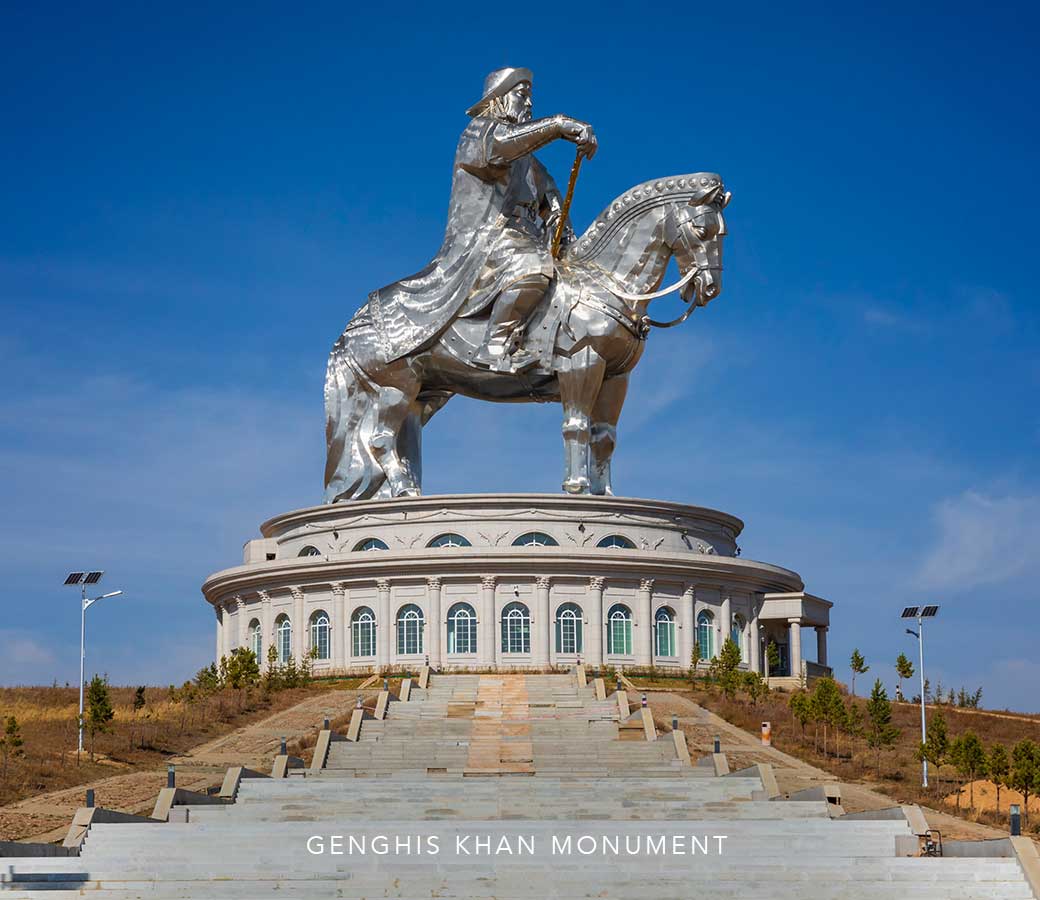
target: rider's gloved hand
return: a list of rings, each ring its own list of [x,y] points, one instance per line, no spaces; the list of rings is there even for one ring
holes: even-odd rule
[[[561,123],[562,137],[576,144],[586,158],[591,159],[594,155],[598,147],[597,139],[591,125],[582,121],[563,116]]]

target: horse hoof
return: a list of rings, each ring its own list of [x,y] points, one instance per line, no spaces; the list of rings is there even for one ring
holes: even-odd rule
[[[572,494],[585,494],[589,493],[590,483],[587,478],[578,478],[574,479],[568,479],[564,481],[562,487],[565,492]]]
[[[418,497],[422,495],[419,490],[415,488],[406,488],[395,494],[395,497]]]

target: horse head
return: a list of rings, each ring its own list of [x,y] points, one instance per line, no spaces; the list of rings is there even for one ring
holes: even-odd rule
[[[686,303],[695,297],[697,306],[704,306],[721,293],[722,251],[722,240],[727,232],[723,212],[732,195],[724,189],[721,179],[718,175],[704,175],[699,178],[698,189],[687,203],[671,206],[665,220],[665,242],[672,250],[681,274],[685,276],[694,268],[697,274],[680,290],[680,295]]]

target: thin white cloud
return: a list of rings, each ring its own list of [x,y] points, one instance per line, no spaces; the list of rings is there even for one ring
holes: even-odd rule
[[[0,656],[0,684],[35,684],[51,682],[56,660],[54,653],[37,639],[23,631],[14,629],[0,629],[0,645],[5,649]]]
[[[921,564],[917,577],[918,586],[927,589],[968,589],[982,585],[996,583],[1034,573],[1040,574],[1040,494],[991,496],[971,490],[939,503],[935,515],[937,530],[933,545]]]

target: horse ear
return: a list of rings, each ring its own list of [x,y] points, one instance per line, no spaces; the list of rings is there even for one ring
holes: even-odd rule
[[[725,209],[728,205],[730,201],[732,196],[731,192],[726,191],[722,197],[720,205],[720,209]]]
[[[689,206],[704,206],[712,204],[718,195],[721,185],[714,185],[699,195],[695,195],[690,202]]]

